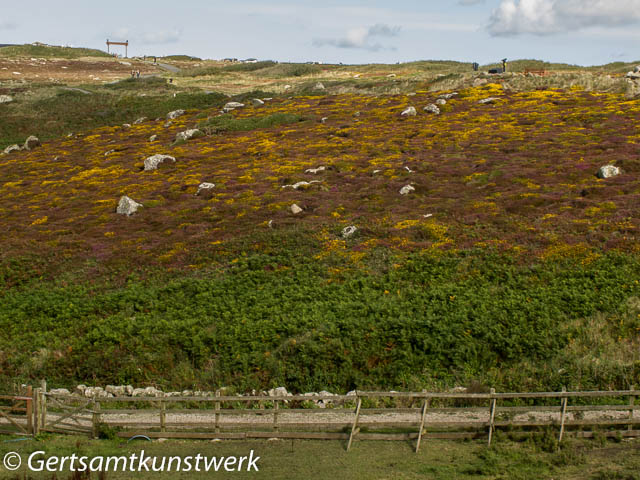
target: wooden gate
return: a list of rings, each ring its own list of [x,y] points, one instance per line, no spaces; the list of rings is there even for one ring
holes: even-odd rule
[[[24,395],[0,395],[0,433],[9,434],[30,435],[34,433],[33,397],[31,387],[26,387]]]

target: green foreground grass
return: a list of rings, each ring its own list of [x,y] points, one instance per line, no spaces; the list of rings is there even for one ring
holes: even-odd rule
[[[483,441],[451,441],[425,440],[418,454],[414,453],[412,442],[390,442],[356,441],[350,452],[346,453],[344,443],[337,441],[305,441],[301,440],[269,442],[265,441],[241,442],[170,441],[162,443],[158,442],[115,440],[91,440],[79,437],[47,436],[21,442],[3,443],[9,438],[0,436],[0,457],[11,451],[21,453],[24,464],[29,455],[36,451],[45,451],[47,456],[112,456],[130,456],[144,451],[145,457],[197,456],[217,457],[249,455],[251,451],[260,458],[257,462],[259,472],[211,473],[161,473],[155,472],[94,474],[90,477],[72,477],[69,472],[53,474],[27,473],[24,469],[12,474],[0,468],[0,477],[17,480],[37,479],[98,478],[104,479],[207,478],[218,475],[231,475],[235,478],[303,479],[416,479],[449,480],[453,479],[520,480],[561,478],[566,479],[594,480],[617,479],[632,480],[640,478],[640,451],[637,440],[617,442],[604,440],[566,441],[558,449],[550,440],[552,433],[533,435],[523,441],[516,442],[505,439],[488,448]]]

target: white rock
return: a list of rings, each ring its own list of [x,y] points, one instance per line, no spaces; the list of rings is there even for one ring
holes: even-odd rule
[[[402,116],[416,116],[417,114],[415,107],[411,106],[410,106],[401,113]]]
[[[350,237],[358,230],[357,227],[353,226],[348,226],[343,229],[341,233],[342,237],[346,239]],[[322,391],[321,394],[323,394]]]
[[[19,145],[15,144],[10,146],[9,146],[4,149],[4,154],[9,154],[15,151],[21,151],[22,149]]]
[[[149,138],[149,142],[153,142],[157,140],[158,136],[158,135],[153,134],[155,135],[150,136]]]
[[[268,396],[272,397],[279,396],[291,396],[291,395],[287,390],[285,387],[278,387],[274,389],[270,389],[268,392]]]
[[[204,190],[209,190],[215,188],[215,184],[206,182],[204,182],[200,184],[197,191],[195,195],[197,196],[198,195]]]
[[[325,86],[320,82],[319,82],[314,86],[314,90],[325,90]]]
[[[280,188],[292,188],[295,190],[297,190],[301,188],[310,186],[312,184],[316,183],[320,183],[320,181],[314,180],[309,182],[303,181],[301,181],[291,185],[285,185]]]
[[[433,214],[423,214],[423,218],[429,218],[433,216]]]
[[[458,93],[456,92],[450,92],[452,93],[443,94],[438,97],[440,99],[449,100],[454,97],[458,96]]]
[[[489,98],[482,99],[478,101],[478,104],[493,104],[500,99],[496,98],[497,97],[487,97]]]
[[[289,86],[288,84],[283,87],[284,90],[288,90],[292,88],[290,84]]]
[[[598,178],[605,179],[610,178],[615,176],[620,175],[621,172],[619,168],[615,166],[611,165],[601,166],[597,174]]]
[[[147,120],[147,117],[141,117],[136,120],[135,120],[133,124],[135,125],[140,124]]]
[[[328,117],[322,117],[321,119],[321,123],[324,124],[325,124],[328,119]]]
[[[126,395],[126,391],[125,386],[120,386],[108,385],[104,388],[106,392],[115,396],[124,396]]]
[[[326,170],[326,167],[324,166],[318,166],[320,167],[307,169],[306,168],[305,173],[316,174],[318,173]]]
[[[131,128],[131,124],[126,123],[121,126],[124,128]]]
[[[414,171],[410,169],[411,168],[407,166],[403,167],[409,172],[407,173],[414,173]]]
[[[185,114],[185,110],[180,109],[178,110],[172,111],[168,113],[166,117],[168,120],[172,120],[177,118]]]
[[[24,144],[23,149],[28,150],[28,151],[41,145],[41,144],[38,138],[34,136],[29,136],[26,140]]]
[[[303,209],[298,206],[297,204],[293,204],[290,208],[291,211],[294,215],[303,212]]]
[[[179,132],[176,136],[176,141],[186,141],[190,139],[199,137],[203,135],[203,132],[198,129],[188,129],[188,130],[181,132]]]
[[[163,126],[165,127],[163,128],[168,128],[174,123],[171,121],[166,122]]]
[[[440,113],[440,108],[435,104],[429,104],[423,108],[424,111],[430,113],[437,115],[441,114]]]
[[[143,206],[142,204],[136,202],[127,196],[122,196],[117,207],[116,213],[129,216],[135,213],[139,208]]]
[[[396,76],[396,74],[392,73],[390,74],[389,75],[388,73],[387,78],[395,78]]]
[[[262,100],[257,98],[253,98],[252,101],[253,106],[262,106],[266,103]]]
[[[145,389],[141,388],[134,388],[132,392],[131,396],[136,397],[140,397],[145,396]]]
[[[155,170],[159,167],[158,166],[166,161],[171,161],[175,164],[176,160],[173,156],[158,154],[156,154],[144,160],[144,171]]]
[[[71,395],[71,394],[68,389],[62,388],[58,388],[60,389],[52,389],[47,392],[53,395],[67,395],[65,396]]]
[[[13,99],[11,96],[7,95],[0,95],[0,104],[5,103],[9,103],[13,101]]]
[[[445,99],[441,98],[440,98],[435,101],[435,104],[441,106],[446,104],[448,102]]]
[[[412,185],[408,184],[410,185],[405,185],[405,186],[401,188],[399,193],[402,195],[406,195],[416,190],[415,189]]]
[[[241,108],[245,106],[244,104],[237,102],[227,102],[223,108],[223,109],[228,110],[232,110],[237,108]]]

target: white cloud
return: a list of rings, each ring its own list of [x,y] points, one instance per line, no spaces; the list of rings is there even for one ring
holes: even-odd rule
[[[398,35],[400,31],[400,26],[391,26],[384,24],[377,24],[369,27],[361,27],[349,29],[344,37],[331,39],[314,39],[313,44],[316,46],[322,46],[327,45],[334,46],[338,48],[353,49],[362,49],[372,51],[377,51],[394,47],[386,47],[375,41],[376,38],[385,37],[394,37]]]
[[[640,0],[502,0],[498,8],[494,10],[490,18],[488,29],[491,35],[498,36],[508,36],[528,33],[539,35],[547,35],[572,31],[594,26],[615,27],[636,23],[640,21]]]

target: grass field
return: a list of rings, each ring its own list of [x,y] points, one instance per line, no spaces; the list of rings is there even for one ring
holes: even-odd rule
[[[533,436],[528,440],[516,442],[504,438],[489,449],[480,441],[461,442],[432,440],[424,442],[420,452],[415,454],[411,444],[399,442],[356,442],[348,454],[343,443],[330,441],[226,442],[169,441],[164,443],[139,441],[128,443],[124,441],[95,440],[67,437],[45,437],[24,442],[0,443],[0,455],[13,451],[20,453],[25,461],[29,454],[36,451],[45,451],[47,456],[69,456],[74,453],[79,456],[130,456],[144,451],[145,457],[194,456],[198,454],[209,457],[250,455],[251,450],[260,458],[256,463],[260,471],[227,473],[235,478],[266,478],[273,479],[308,478],[325,479],[340,478],[345,480],[366,478],[385,479],[412,479],[447,480],[454,479],[519,480],[543,479],[592,480],[615,479],[633,480],[639,478],[640,457],[636,440],[619,442],[599,440],[565,442],[557,449],[550,433]],[[90,476],[103,479],[154,478],[209,478],[217,473],[170,473],[144,472],[133,474],[121,472]],[[0,474],[6,479],[59,479],[76,478],[67,473],[45,474],[19,472],[12,475],[0,469]]]

